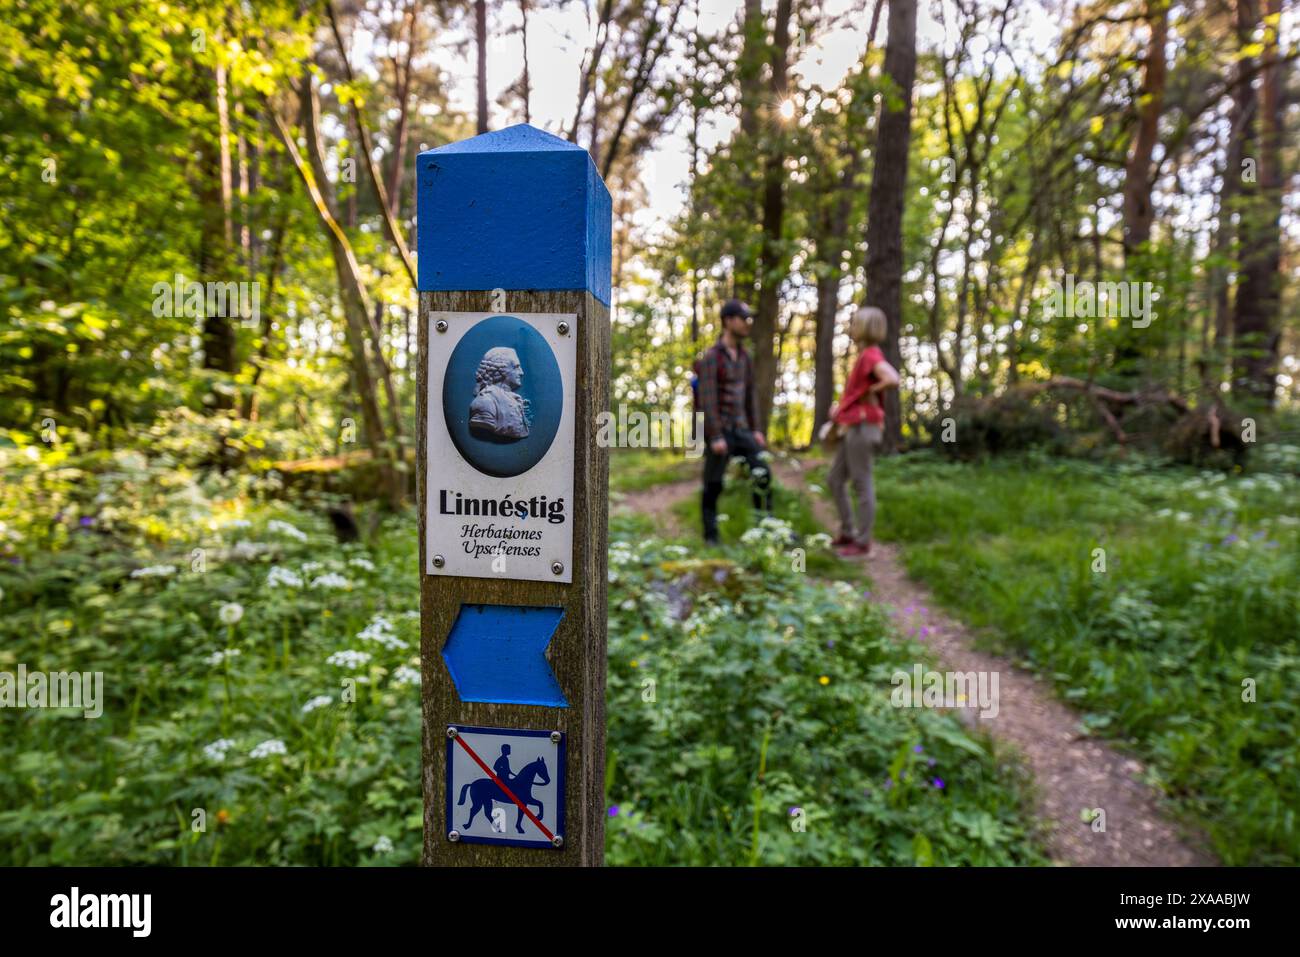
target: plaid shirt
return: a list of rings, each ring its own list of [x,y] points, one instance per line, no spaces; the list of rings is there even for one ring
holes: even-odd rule
[[[724,430],[751,429],[758,421],[752,362],[748,353],[738,344],[735,359],[731,356],[720,338],[717,343],[705,352],[701,362],[698,384],[700,407],[704,415],[705,440],[709,441],[720,436]]]

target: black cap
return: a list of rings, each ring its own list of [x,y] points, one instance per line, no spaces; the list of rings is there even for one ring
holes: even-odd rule
[[[732,298],[723,303],[720,312],[720,317],[724,319],[731,316],[739,316],[745,318],[752,318],[753,314],[742,300]]]

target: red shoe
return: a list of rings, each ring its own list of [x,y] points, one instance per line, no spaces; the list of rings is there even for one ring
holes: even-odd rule
[[[865,556],[870,554],[870,544],[864,544],[852,543],[837,550],[837,555],[842,558],[848,558]]]
[[[854,540],[852,536],[841,533],[841,534],[832,540],[831,544],[833,547],[846,546],[854,543]]]

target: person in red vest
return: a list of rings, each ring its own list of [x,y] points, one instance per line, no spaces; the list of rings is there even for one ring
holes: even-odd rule
[[[841,557],[869,555],[876,510],[873,476],[874,455],[883,439],[884,410],[880,393],[899,386],[899,376],[879,347],[886,337],[887,323],[885,313],[876,307],[862,307],[851,317],[849,331],[851,339],[863,348],[847,380],[840,402],[832,411],[833,426],[841,437],[828,476],[828,482],[834,495],[841,523],[840,534],[834,541]],[[848,488],[851,480],[857,495],[857,513],[855,517]]]

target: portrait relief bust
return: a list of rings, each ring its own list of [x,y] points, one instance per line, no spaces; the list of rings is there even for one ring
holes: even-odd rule
[[[488,350],[480,361],[476,373],[476,394],[470,405],[469,429],[476,437],[498,442],[512,442],[528,437],[531,423],[531,414],[528,401],[516,392],[522,384],[523,370],[515,350],[507,347],[495,347]]]

